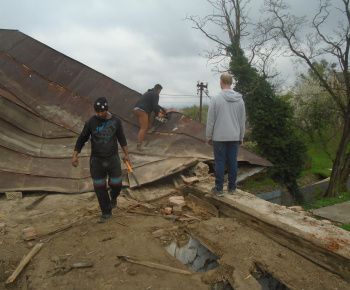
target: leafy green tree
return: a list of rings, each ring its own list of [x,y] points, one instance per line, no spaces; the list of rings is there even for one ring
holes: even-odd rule
[[[295,133],[292,121],[293,112],[288,103],[276,96],[274,88],[266,79],[271,73],[270,66],[278,50],[278,45],[265,45],[269,40],[267,33],[258,31],[257,35],[253,35],[248,28],[253,24],[248,16],[249,7],[247,5],[250,0],[234,0],[230,1],[208,0],[214,9],[213,13],[203,18],[192,16],[187,19],[192,21],[195,29],[199,30],[208,38],[217,44],[217,49],[207,53],[206,57],[215,64],[214,70],[220,72],[229,70],[236,80],[235,90],[241,92],[245,97],[248,119],[251,130],[251,141],[257,142],[258,153],[272,162],[274,166],[271,170],[272,177],[277,181],[287,186],[289,191],[297,202],[304,201],[296,180],[301,174],[306,147]],[[207,30],[206,24],[213,24],[222,29],[223,34],[214,35]],[[241,45],[243,37],[250,37],[247,52],[249,59],[244,55]],[[230,59],[230,66],[225,66],[227,57]]]
[[[300,191],[297,181],[301,174],[305,158],[306,146],[298,136],[295,131],[293,120],[293,112],[292,108],[288,103],[277,96],[271,84],[258,74],[257,70],[250,65],[242,50],[236,42],[229,48],[232,56],[231,59],[230,70],[236,81],[235,90],[242,93],[245,97],[248,119],[251,129],[251,137],[257,144],[259,153],[274,164],[270,171],[272,178],[276,181],[286,186],[296,202],[300,203],[304,201],[303,196]]]
[[[194,105],[191,107],[189,107],[181,109],[180,112],[189,117],[195,120],[199,121],[200,112],[200,108],[198,106]],[[208,109],[208,105],[203,105],[202,108],[202,119],[201,123],[204,124],[206,124]]]
[[[293,107],[295,112],[294,116],[300,130],[309,136],[309,138],[314,142],[316,137],[323,145],[325,150],[328,155],[327,145],[334,137],[340,133],[340,129],[341,115],[337,106],[337,105],[329,93],[321,86],[316,74],[309,68],[308,74],[301,74],[298,78],[296,85],[292,89],[291,94],[292,96],[289,101]],[[320,63],[316,62],[312,63],[322,77],[328,80],[332,79],[333,71],[335,64],[330,64],[325,60],[321,60]]]
[[[333,165],[329,185],[326,192],[326,197],[337,197],[341,191],[347,190],[347,183],[350,173],[350,66],[349,62],[350,50],[350,39],[349,35],[350,27],[350,1],[346,0],[323,0],[315,1],[315,11],[313,15],[299,17],[291,13],[289,3],[292,1],[278,0],[265,0],[263,12],[268,18],[263,19],[257,26],[268,34],[269,39],[274,39],[276,44],[284,46],[289,55],[308,67],[322,88],[329,93],[337,107],[343,121],[339,125],[342,132],[335,158],[332,157]],[[326,59],[332,60],[331,62],[338,64],[338,72],[334,72],[334,78],[331,82],[319,67],[320,62],[314,62],[318,60]]]

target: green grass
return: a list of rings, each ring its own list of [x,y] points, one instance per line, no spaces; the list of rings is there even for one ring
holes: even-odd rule
[[[317,200],[313,202],[304,203],[302,206],[304,210],[316,209],[333,205],[340,203],[347,202],[345,201],[350,201],[350,192],[344,192],[339,194],[339,197],[331,198],[324,198]]]
[[[350,224],[347,224],[343,225],[339,225],[339,227],[347,231],[350,231]]]
[[[272,180],[273,179],[268,178],[267,179],[261,180],[250,182],[250,183],[245,185],[245,186],[247,189],[254,188],[258,188],[264,186],[273,186],[278,184],[276,183]]]
[[[257,191],[261,191],[263,188],[264,190],[263,191],[272,191],[276,189],[280,189],[281,187],[278,183],[274,182],[268,175],[267,172],[262,172],[257,174],[256,174],[244,180],[239,182],[239,187],[244,191],[252,192],[253,193]]]
[[[303,209],[305,210],[316,209],[333,205],[345,202],[350,201],[350,191],[347,192],[339,194],[339,197],[335,198],[323,198],[316,201],[302,204]],[[336,225],[339,227],[347,231],[350,231],[350,224],[345,224],[341,225]]]
[[[331,173],[331,169],[333,165],[333,162],[325,152],[321,142],[312,142],[309,140],[307,140],[308,154],[312,160],[312,168],[304,172],[303,171],[303,175],[307,174],[308,172],[320,175],[324,177],[330,177]],[[334,138],[328,145],[330,153],[334,157],[336,153],[339,143],[339,138]]]

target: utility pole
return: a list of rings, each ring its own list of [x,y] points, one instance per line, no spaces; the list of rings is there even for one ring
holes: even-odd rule
[[[200,93],[200,110],[199,121],[201,124],[202,118],[202,93],[205,88],[206,90],[207,95],[208,93],[208,84],[207,82],[205,86],[203,83],[204,82],[199,82],[198,80],[197,85],[197,95],[199,91]]]

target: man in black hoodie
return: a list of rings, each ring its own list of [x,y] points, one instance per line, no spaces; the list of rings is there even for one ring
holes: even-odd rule
[[[135,106],[134,111],[135,115],[139,116],[140,128],[141,126],[138,136],[137,145],[137,149],[141,149],[145,147],[142,145],[143,139],[147,130],[147,128],[151,129],[153,117],[153,112],[157,117],[159,112],[160,108],[158,104],[159,100],[159,95],[163,87],[159,84],[156,84],[153,89],[150,89],[145,93],[143,95]]]
[[[127,142],[123,130],[122,124],[120,119],[108,112],[108,104],[106,99],[102,97],[97,99],[94,103],[94,107],[96,114],[87,121],[76,143],[72,159],[72,166],[77,167],[79,163],[78,156],[86,142],[91,138],[90,172],[94,187],[102,213],[98,220],[101,223],[106,221],[113,216],[111,210],[117,206],[117,199],[122,188],[122,182],[121,165],[118,153],[118,142],[123,150],[125,155],[124,160],[130,162],[128,151]],[[111,188],[110,197],[107,189],[107,174],[109,179],[108,184]]]

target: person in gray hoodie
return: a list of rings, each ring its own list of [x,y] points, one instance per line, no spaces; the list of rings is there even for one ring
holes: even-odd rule
[[[227,161],[228,175],[228,193],[233,195],[237,187],[237,174],[238,166],[237,162],[238,146],[243,145],[243,140],[245,132],[245,126],[246,114],[244,101],[241,94],[231,89],[232,81],[232,76],[228,73],[223,73],[220,78],[220,84],[221,90],[219,94],[210,101],[207,119],[206,130],[206,138],[207,144],[213,146],[215,162],[215,187],[212,188],[212,193],[219,196],[224,196],[223,190],[225,169],[226,160]]]

